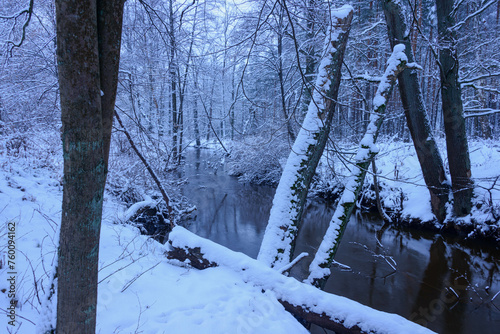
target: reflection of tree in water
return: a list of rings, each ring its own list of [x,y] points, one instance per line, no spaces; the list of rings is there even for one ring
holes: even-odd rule
[[[329,291],[343,294],[379,309],[398,313],[414,321],[422,323],[440,333],[492,333],[500,311],[490,300],[498,291],[498,252],[484,245],[474,248],[466,247],[447,238],[436,237],[431,233],[396,227],[364,217],[354,217],[347,230],[338,260],[351,267],[334,266],[332,279],[329,283]],[[256,255],[266,226],[274,192],[274,188],[243,183],[223,173],[215,174],[213,168],[209,167],[210,154],[201,149],[186,152],[186,174],[182,177],[189,178],[189,182],[182,186],[185,195],[196,200],[198,219],[192,222],[191,229],[200,235],[252,256]],[[297,244],[296,255],[304,251],[313,254],[321,241],[334,209],[322,202],[309,201]],[[308,274],[308,259],[303,259],[290,273],[292,277],[303,278]],[[394,257],[396,270],[395,275],[387,261],[389,257]],[[422,252],[422,246],[428,245],[432,241],[430,249]],[[500,306],[500,294],[495,301]],[[423,274],[422,281],[414,281]],[[321,329],[312,333],[324,333]],[[492,288],[484,290],[487,285]]]
[[[448,272],[448,262],[445,255],[446,253],[446,247],[442,238],[441,237],[437,237],[432,244],[429,251],[430,255],[429,261],[423,276],[417,296],[412,309],[410,320],[427,327],[429,323],[435,321],[438,310],[436,309],[436,305],[441,305],[440,300],[441,294],[444,288],[445,277]]]
[[[467,288],[469,286],[472,279],[471,274],[471,269],[470,256],[458,248],[454,248],[452,251],[452,260],[450,278],[449,280],[452,288],[456,294],[450,298],[451,302],[447,303],[444,312],[444,323],[443,334],[459,333],[463,333],[463,319],[467,310],[469,294]]]
[[[441,326],[440,333],[447,334],[456,334],[464,332],[464,316],[466,315],[469,303],[469,294],[467,289],[471,281],[471,265],[470,256],[466,253],[458,248],[454,247],[451,250],[451,265],[446,255],[446,246],[441,237],[437,237],[430,248],[430,256],[428,264],[423,276],[418,294],[413,306],[410,320],[414,321],[426,327],[434,327]]]

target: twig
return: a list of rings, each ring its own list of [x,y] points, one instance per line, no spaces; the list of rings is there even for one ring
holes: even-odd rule
[[[288,264],[279,269],[279,272],[283,273],[287,272],[301,260],[309,255],[307,252],[302,252],[304,253],[299,254],[295,259]]]
[[[123,292],[139,278],[144,274],[149,271],[153,269],[161,263],[163,261],[159,261],[159,262],[145,271],[135,277],[127,283],[121,291],[122,292]]]

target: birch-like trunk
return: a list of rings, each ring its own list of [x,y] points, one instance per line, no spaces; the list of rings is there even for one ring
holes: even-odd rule
[[[370,122],[364,135],[359,145],[358,151],[355,160],[355,166],[352,167],[352,173],[347,182],[344,190],[328,228],[316,254],[310,266],[310,274],[307,281],[319,288],[323,288],[330,274],[330,268],[338,248],[344,232],[362,188],[367,171],[374,158],[378,152],[378,148],[375,144],[377,138],[382,124],[387,102],[398,74],[406,68],[407,64],[407,57],[405,54],[405,45],[399,44],[394,47],[394,51],[388,61],[388,65],[380,83],[373,101],[373,111],[370,117]]]
[[[274,198],[269,220],[259,254],[257,258],[272,267],[281,267],[289,263],[293,254],[296,237],[301,223],[304,206],[311,181],[327,141],[331,125],[340,83],[342,62],[353,15],[353,7],[344,5],[342,8],[332,11],[332,25],[325,39],[325,45],[322,59],[311,102],[301,129],[293,146],[282,175]]]

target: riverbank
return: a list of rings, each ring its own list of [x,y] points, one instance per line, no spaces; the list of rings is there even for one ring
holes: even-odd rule
[[[383,218],[397,225],[429,230],[446,235],[456,235],[468,239],[481,239],[500,245],[500,168],[500,142],[477,140],[469,142],[472,174],[475,183],[472,213],[466,217],[458,218],[451,216],[451,204],[448,205],[448,214],[444,223],[438,223],[431,210],[429,193],[425,185],[415,151],[411,143],[381,140],[379,145],[380,151],[376,159],[378,185],[381,207],[387,216]],[[251,142],[246,144],[238,143],[225,143],[231,150],[231,155],[227,160],[231,174],[237,176],[244,182],[275,184],[279,183],[280,170],[286,159],[287,146],[283,144],[265,143],[259,144]],[[322,159],[310,192],[310,196],[335,202],[343,189],[344,181],[350,170],[351,159],[357,146],[346,144],[338,146],[343,155],[330,151]],[[358,207],[362,212],[378,212],[373,174],[368,172]],[[438,140],[445,164],[447,165],[445,143]]]

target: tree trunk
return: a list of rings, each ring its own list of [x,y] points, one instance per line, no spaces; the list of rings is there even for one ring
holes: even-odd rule
[[[446,218],[446,211],[445,204],[447,203],[449,191],[446,185],[446,176],[443,164],[439,150],[433,137],[421,91],[418,81],[417,70],[413,69],[401,72],[398,78],[399,86],[399,90],[408,126],[422,171],[426,185],[429,190],[431,198],[431,208],[438,221],[441,222]],[[404,10],[398,1],[388,0],[383,0],[382,2],[388,28],[389,37],[391,46],[401,43],[405,45],[409,64],[414,62],[411,44],[409,38],[405,33],[407,29],[404,17]]]
[[[278,71],[278,75],[280,90],[281,107],[282,109],[284,120],[286,123],[288,135],[288,139],[293,142],[296,138],[289,115],[287,111],[286,98],[285,94],[283,70],[283,41],[284,33],[286,29],[284,25],[284,10],[282,6],[278,15],[277,40],[277,49]]]
[[[116,96],[118,80],[121,40],[123,16],[123,9],[125,0],[110,0],[112,1],[97,0],[98,22],[98,41],[100,74],[101,104],[102,111],[103,133],[104,161],[106,167],[108,165],[112,127]]]
[[[352,167],[352,175],[347,179],[346,185],[324,237],[310,266],[310,273],[307,281],[317,287],[323,289],[330,274],[330,268],[339,246],[348,222],[362,189],[367,170],[378,152],[375,142],[379,134],[386,108],[388,99],[391,94],[398,74],[406,68],[407,60],[405,53],[405,45],[399,44],[394,47],[394,51],[388,61],[388,65],[379,85],[373,101],[373,112],[370,117],[370,122],[360,143],[355,160],[355,166]]]
[[[200,147],[201,145],[200,129],[199,124],[198,103],[198,99],[200,98],[200,94],[198,84],[198,73],[196,73],[195,76],[194,85],[195,95],[193,105],[193,112],[194,132],[196,144],[197,147]]]
[[[306,42],[307,44],[305,52],[306,53],[305,58],[305,84],[303,95],[304,114],[306,113],[312,97],[312,87],[314,75],[314,71],[316,66],[315,55],[314,41],[315,31],[315,16],[314,14],[316,10],[315,0],[308,0],[306,4],[306,12],[305,14],[307,22],[306,23]]]
[[[335,108],[340,83],[342,62],[354,9],[348,5],[332,12],[332,26],[325,39],[324,57],[321,63],[312,99],[302,127],[292,148],[275,194],[268,224],[258,257],[262,261],[271,266],[281,267],[289,263],[293,254],[297,234],[301,224],[302,216],[310,184],[322,154],[328,138]]]
[[[452,28],[456,21],[451,14],[454,4],[454,0],[436,0],[439,38],[440,43],[439,54],[441,85],[441,96],[449,166],[452,184],[453,196],[453,212],[455,216],[461,217],[470,213],[472,207],[473,183],[471,179],[471,171],[468,144],[466,133],[465,122],[463,115],[463,107],[461,95],[461,87],[459,81],[459,68],[457,48],[456,31]]]
[[[123,1],[67,0],[57,0],[56,4],[58,69],[62,118],[62,134],[64,165],[64,180],[60,242],[58,252],[58,276],[57,333],[95,333],[96,319],[98,259],[100,228],[102,216],[103,195],[106,178],[114,104],[116,93],[123,9]]]
[[[175,42],[174,23],[173,0],[169,0],[169,26],[170,30],[169,32],[170,38],[169,42],[170,52],[170,61],[169,70],[170,74],[171,86],[171,96],[172,118],[172,131],[173,129],[172,142],[173,147],[172,150],[172,160],[174,163],[177,161],[177,157],[179,153],[178,148],[178,139],[179,125],[178,121],[177,98],[177,67],[175,53],[175,49],[176,45]]]

